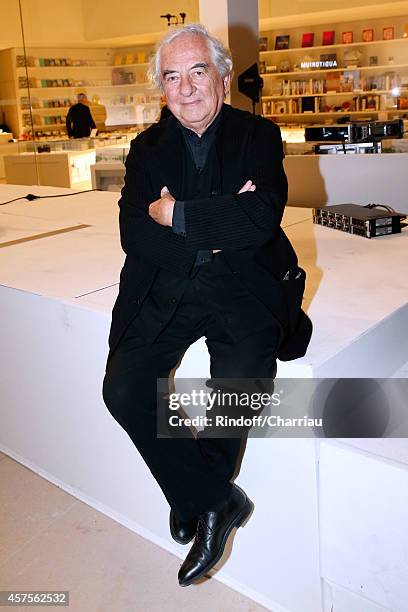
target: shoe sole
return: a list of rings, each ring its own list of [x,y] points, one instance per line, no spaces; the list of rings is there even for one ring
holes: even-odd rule
[[[194,533],[191,538],[188,540],[181,540],[175,536],[173,532],[171,530],[170,532],[173,540],[179,544],[184,545],[188,544],[190,542],[194,539],[195,535]]]
[[[229,536],[231,532],[236,526],[237,530],[246,520],[254,509],[254,505],[252,501],[247,497],[244,507],[230,524],[226,530],[222,540],[220,548],[215,558],[211,563],[192,579],[188,581],[179,584],[184,587],[192,584],[204,576],[213,568],[223,555],[226,543]]]

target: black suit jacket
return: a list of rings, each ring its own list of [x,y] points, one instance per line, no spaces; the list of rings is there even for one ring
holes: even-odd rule
[[[240,275],[242,282],[269,307],[284,331],[279,357],[283,359],[293,359],[305,353],[311,332],[311,324],[300,309],[304,287],[305,275],[303,269],[298,279],[282,280],[287,271],[297,267],[297,257],[280,225],[287,196],[287,181],[283,167],[283,150],[279,127],[264,118],[224,105],[222,109],[223,116],[216,143],[221,172],[221,194],[201,200],[187,201],[182,191],[183,156],[187,153],[180,128],[172,115],[152,126],[133,140],[126,162],[125,184],[119,204],[121,244],[127,256],[120,277],[119,294],[113,310],[111,331],[109,339],[111,354],[150,290],[158,269],[162,268],[181,278],[187,276],[195,260],[197,250],[221,249],[233,273]],[[186,237],[176,235],[171,228],[158,225],[148,214],[149,205],[160,197],[160,191],[165,184],[175,199],[185,201]],[[239,189],[249,178],[256,184],[256,191],[238,194]]]
[[[88,106],[82,103],[78,103],[69,108],[66,118],[66,125],[69,138],[72,136],[75,138],[89,137],[91,130],[96,127],[95,123],[92,117],[91,112]]]

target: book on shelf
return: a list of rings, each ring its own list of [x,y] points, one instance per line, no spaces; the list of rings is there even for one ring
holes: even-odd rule
[[[374,39],[374,30],[371,28],[367,28],[362,30],[362,42],[372,42]]]
[[[290,114],[295,114],[299,113],[299,107],[298,100],[294,99],[290,99],[288,102],[287,107],[287,112]]]
[[[126,71],[121,68],[113,68],[112,73],[112,85],[118,85],[131,84],[135,83],[134,73],[130,71]]]
[[[287,113],[287,106],[285,101],[278,101],[274,103],[274,114],[283,114]]]
[[[354,101],[354,109],[358,112],[370,110],[379,110],[380,106],[380,96],[357,96],[353,99]]]
[[[313,46],[314,40],[314,33],[310,32],[308,33],[303,33],[302,36],[302,48],[311,47]]]
[[[335,53],[331,53],[327,54],[321,54],[320,57],[320,68],[324,70],[337,68],[338,67],[337,58],[337,54]]]
[[[362,52],[358,49],[354,48],[350,48],[352,49],[345,50],[343,56],[343,62],[345,67],[349,68],[353,68],[361,66],[363,56]]]
[[[316,109],[316,98],[311,96],[309,97],[305,97],[301,98],[301,112],[304,113],[311,113],[316,112],[315,107]]]
[[[259,51],[262,52],[267,51],[268,49],[268,37],[260,37],[259,40]]]
[[[24,96],[20,98],[20,105],[22,110],[25,110],[30,109],[30,98],[25,96]]]
[[[354,86],[355,82],[354,73],[351,71],[346,71],[340,75],[340,91],[343,92],[353,92],[354,90]]]
[[[329,45],[333,45],[335,41],[335,32],[334,30],[330,30],[328,31],[324,31],[322,37],[322,45],[324,46]]]
[[[289,48],[290,36],[291,35],[283,35],[279,36],[276,36],[275,43],[275,50],[284,50]]]
[[[346,32],[342,32],[342,43],[345,44],[352,44],[353,42],[354,34],[353,36],[353,31],[344,31]]]
[[[283,80],[281,83],[281,95],[285,96],[289,96],[292,92],[291,91],[291,81],[289,80]]]
[[[326,75],[326,91],[329,92],[339,92],[340,90],[340,84],[341,74],[338,72],[328,72]]]
[[[383,40],[390,40],[394,39],[394,27],[392,26],[388,26],[390,27],[384,27],[383,30]]]
[[[287,60],[283,60],[279,62],[279,72],[290,72],[291,70],[291,65],[289,61]]]

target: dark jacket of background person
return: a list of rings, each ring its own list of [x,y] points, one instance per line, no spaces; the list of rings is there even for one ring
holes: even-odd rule
[[[66,117],[66,125],[68,136],[76,138],[89,137],[92,129],[96,128],[96,126],[88,106],[80,102],[72,106],[69,110]]]

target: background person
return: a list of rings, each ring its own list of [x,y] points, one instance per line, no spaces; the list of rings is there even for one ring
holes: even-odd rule
[[[79,93],[77,96],[78,102],[69,108],[66,118],[66,124],[67,132],[69,137],[78,138],[89,137],[92,129],[97,128],[91,114],[88,104],[88,100],[85,93]]]

